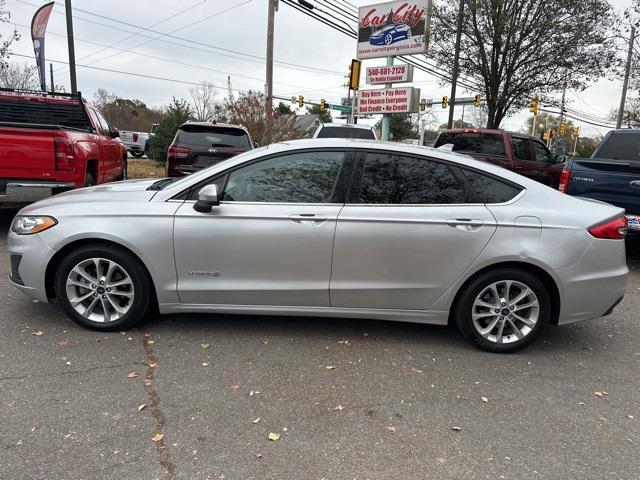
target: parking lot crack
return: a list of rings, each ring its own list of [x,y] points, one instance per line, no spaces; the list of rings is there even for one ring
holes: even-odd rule
[[[150,406],[151,416],[156,420],[154,438],[159,462],[164,470],[163,480],[173,480],[175,477],[175,467],[170,460],[170,452],[169,448],[165,443],[165,417],[160,407],[160,397],[154,384],[154,372],[159,363],[152,344],[145,338],[143,338],[143,349],[145,354],[147,367],[144,388],[147,395],[150,401]]]

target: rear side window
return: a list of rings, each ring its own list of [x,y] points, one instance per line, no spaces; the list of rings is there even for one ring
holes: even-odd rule
[[[522,189],[512,184],[506,183],[495,178],[472,170],[462,169],[463,173],[474,189],[479,199],[484,203],[502,203],[510,201],[519,194]]]
[[[614,133],[606,139],[600,149],[596,151],[597,157],[604,158],[626,160],[640,160],[640,133]]]
[[[337,138],[360,139],[371,139],[375,140],[375,135],[371,129],[344,127],[328,127],[326,128],[321,128],[318,134],[317,138]]]
[[[430,160],[383,153],[368,153],[365,158],[359,191],[356,195],[356,202],[368,204],[452,204],[465,203],[466,193],[463,187],[456,179],[447,165]]]
[[[194,146],[209,147],[227,147],[245,149],[250,149],[249,137],[244,130],[239,128],[210,126],[202,125],[183,125],[178,131],[175,139],[175,143]]]
[[[501,135],[491,134],[484,134],[469,132],[471,133],[444,133],[439,136],[434,146],[435,148],[448,144],[453,144],[453,151],[465,152],[469,152],[486,155],[506,156],[503,138]]]

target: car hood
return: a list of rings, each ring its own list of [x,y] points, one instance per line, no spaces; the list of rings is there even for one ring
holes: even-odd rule
[[[141,179],[122,181],[110,183],[68,191],[37,202],[30,205],[21,210],[21,214],[27,213],[49,207],[62,205],[87,203],[108,202],[148,202],[158,191],[146,189],[159,179],[155,178],[153,179]]]

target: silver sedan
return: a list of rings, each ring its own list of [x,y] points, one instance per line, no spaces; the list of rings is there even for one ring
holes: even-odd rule
[[[628,271],[625,258],[625,219],[622,210],[607,204],[570,197],[507,170],[446,151],[388,143],[331,139],[294,141],[253,150],[181,179],[137,180],[114,183],[67,192],[26,207],[15,218],[8,239],[12,281],[21,291],[42,302],[57,301],[73,321],[95,330],[120,330],[130,327],[149,313],[199,312],[368,318],[438,324],[455,323],[465,337],[484,349],[497,352],[516,351],[538,338],[545,327],[606,316],[623,297]]]

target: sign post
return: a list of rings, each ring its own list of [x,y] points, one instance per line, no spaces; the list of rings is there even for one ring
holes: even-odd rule
[[[389,141],[390,122],[391,118],[390,119],[390,114],[387,113],[383,114],[381,129],[381,141]],[[387,67],[393,66],[394,60],[394,56],[389,56],[391,57],[387,57]],[[387,88],[391,88],[393,84],[388,83],[384,85]]]

